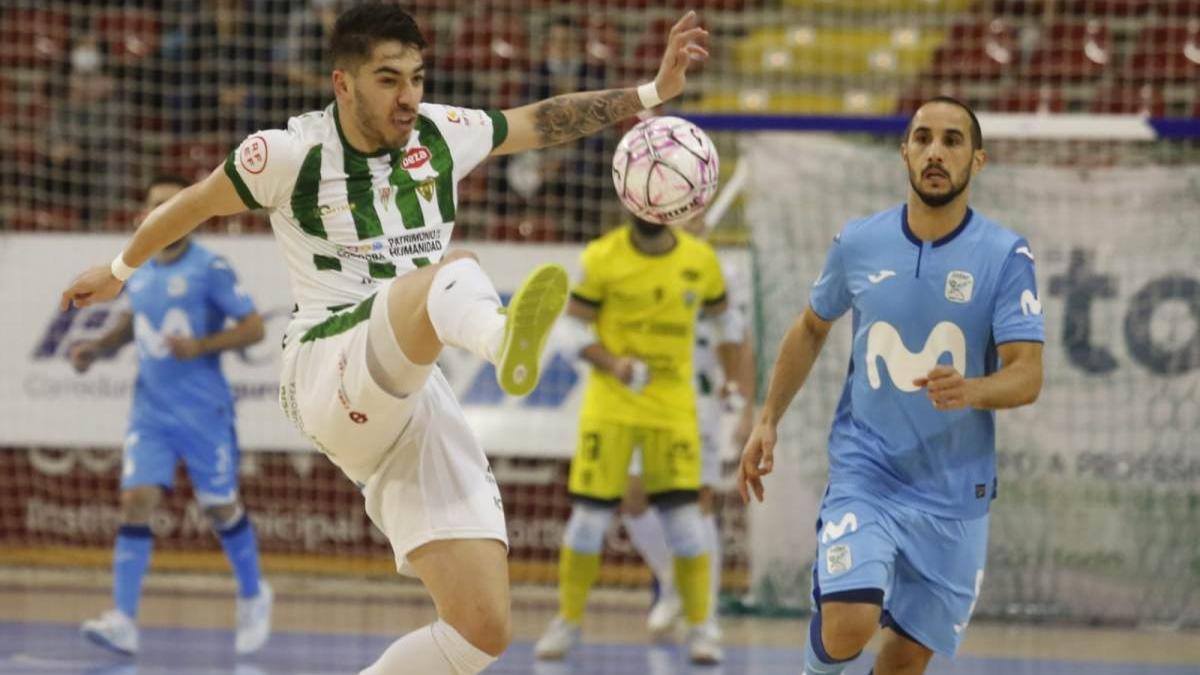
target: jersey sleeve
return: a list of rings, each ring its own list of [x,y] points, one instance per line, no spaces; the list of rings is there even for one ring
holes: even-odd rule
[[[433,104],[422,104],[422,113],[428,116],[447,145],[454,160],[453,176],[456,181],[461,180],[507,138],[508,129],[507,120],[502,111],[465,108]],[[427,144],[435,139],[422,138],[422,143]]]
[[[810,293],[810,305],[814,313],[826,321],[834,321],[845,313],[851,306],[852,298],[848,285],[843,258],[846,250],[842,235],[838,235],[834,239],[827,255],[825,263],[820,275],[813,284]]]
[[[255,306],[251,298],[239,282],[233,269],[224,258],[216,257],[209,263],[207,272],[208,288],[208,297],[226,316],[239,320],[254,312]]]
[[[1045,336],[1042,309],[1036,281],[1034,256],[1028,242],[1020,240],[1013,246],[1002,268],[998,282],[992,320],[992,333],[996,344],[1017,341],[1045,342]]]
[[[257,132],[243,140],[227,157],[224,164],[224,171],[233,183],[244,204],[250,209],[272,209],[287,202],[308,150],[294,131],[273,129]]]
[[[579,279],[571,293],[572,297],[594,307],[598,307],[602,304],[605,294],[605,285],[599,271],[601,267],[600,253],[595,245],[591,244],[586,247],[580,257],[580,266]]]
[[[703,299],[705,306],[715,305],[727,300],[726,282],[722,267],[715,251],[710,247],[705,245],[706,258],[705,263],[705,285],[703,291]]]

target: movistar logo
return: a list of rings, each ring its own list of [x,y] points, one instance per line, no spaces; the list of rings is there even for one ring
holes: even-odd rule
[[[858,522],[856,514],[852,512],[846,512],[838,522],[827,522],[822,529],[821,540],[823,544],[841,538],[845,533],[858,531]]]
[[[868,382],[873,389],[880,389],[881,383],[878,361],[881,357],[885,363],[893,385],[901,391],[912,392],[918,390],[912,381],[924,376],[936,366],[941,355],[948,352],[951,356],[952,366],[963,374],[966,370],[966,341],[962,330],[952,322],[941,322],[936,325],[926,339],[921,351],[914,353],[907,349],[899,332],[890,324],[880,321],[872,325],[868,334],[866,354]]]

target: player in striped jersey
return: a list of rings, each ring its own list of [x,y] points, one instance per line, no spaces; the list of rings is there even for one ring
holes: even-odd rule
[[[672,27],[656,79],[639,87],[568,94],[509,110],[475,110],[423,103],[425,41],[412,18],[394,5],[368,2],[340,15],[331,40],[335,102],[325,109],[290,119],[287,129],[263,131],[247,138],[213,174],[151,213],[113,264],[85,270],[62,295],[62,305],[85,305],[114,298],[132,269],[209,217],[266,208],[287,263],[297,307],[284,339],[281,403],[290,419],[362,488],[368,514],[393,545],[399,571],[419,577],[432,595],[440,619],[399,639],[364,673],[478,673],[506,649],[511,634],[505,522],[499,493],[485,457],[435,360],[445,344],[466,349],[496,364],[501,387],[517,396],[533,389],[544,339],[566,300],[566,271],[554,265],[535,269],[504,309],[492,284],[470,252],[446,252],[456,216],[458,181],[488,156],[509,154],[576,140],[682,93],[690,60],[707,58],[707,34],[691,11]]]

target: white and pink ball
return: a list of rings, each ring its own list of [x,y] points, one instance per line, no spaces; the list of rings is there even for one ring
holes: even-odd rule
[[[619,198],[627,209],[637,217],[650,222],[665,224],[681,223],[702,212],[716,192],[718,182],[719,160],[715,146],[706,134],[689,121],[673,116],[648,118],[635,126],[620,140],[613,158],[613,179]]]

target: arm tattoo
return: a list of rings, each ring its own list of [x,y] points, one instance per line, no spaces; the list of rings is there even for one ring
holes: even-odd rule
[[[535,104],[534,114],[535,126],[541,147],[568,142],[591,134],[620,120],[632,116],[644,108],[635,89],[629,88],[560,95]]]

